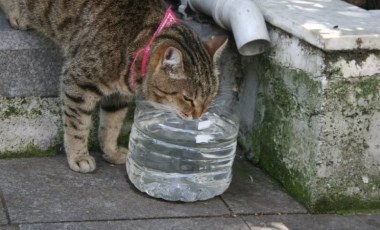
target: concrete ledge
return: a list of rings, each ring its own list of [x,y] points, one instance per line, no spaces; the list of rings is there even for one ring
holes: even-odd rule
[[[22,153],[26,153],[25,155],[32,155],[39,154],[36,152],[51,152],[58,144],[62,142],[62,128],[60,114],[59,98],[40,98],[34,97],[9,99],[2,97],[0,101],[0,156],[6,156],[19,155]]]
[[[263,13],[267,22],[293,35],[306,41],[314,46],[327,51],[349,50],[360,49],[380,50],[380,23],[379,11],[368,11],[339,0],[310,0],[306,1],[298,0],[268,0],[264,1],[260,0],[254,0],[258,5]]]
[[[11,98],[0,97],[0,158],[25,157],[30,157],[50,155],[57,153],[58,149],[63,149],[63,129],[61,115],[60,102],[60,98],[45,98],[35,97]],[[93,113],[93,125],[90,132],[89,145],[89,149],[93,151],[99,149],[97,137],[98,123],[98,112]],[[131,113],[128,115],[119,139],[119,143],[124,146],[128,146],[129,133],[133,117],[133,109],[131,109]]]

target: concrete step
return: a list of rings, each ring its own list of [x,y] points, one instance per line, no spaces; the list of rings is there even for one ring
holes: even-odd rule
[[[43,155],[55,151],[55,147],[61,142],[62,134],[59,101],[57,97],[59,86],[59,76],[62,59],[58,50],[53,43],[34,32],[30,31],[22,31],[11,28],[3,13],[0,10],[0,121],[0,157],[28,156],[29,155]]]
[[[59,78],[62,60],[60,53],[53,43],[34,32],[30,31],[23,31],[12,29],[1,11],[0,14],[0,96],[9,97],[23,97],[34,96],[49,97],[58,95],[59,83]]]

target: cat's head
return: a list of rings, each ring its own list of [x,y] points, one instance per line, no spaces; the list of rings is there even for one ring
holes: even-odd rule
[[[192,32],[186,31],[177,32],[178,34],[170,34],[165,36],[159,37],[155,47],[153,47],[147,70],[147,77],[143,84],[143,93],[148,100],[158,103],[170,106],[181,118],[188,119],[194,119],[200,117],[207,109],[218,92],[219,84],[219,73],[216,67],[216,63],[221,52],[227,43],[228,36],[215,36],[203,42]],[[179,33],[189,33],[181,36]]]

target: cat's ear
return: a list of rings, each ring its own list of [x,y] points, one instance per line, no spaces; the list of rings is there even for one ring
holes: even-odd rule
[[[168,47],[165,52],[162,60],[162,64],[165,66],[171,66],[175,68],[176,69],[183,66],[182,54],[181,51],[176,48],[172,47]]]
[[[203,41],[203,43],[207,51],[209,52],[210,56],[214,58],[214,56],[220,53],[224,48],[228,42],[228,36],[226,35],[216,35],[208,38],[207,40]]]
[[[170,78],[175,79],[183,79],[185,78],[181,73],[184,67],[183,62],[182,52],[178,49],[174,47],[168,47],[165,52],[163,57],[162,58],[162,63],[163,69]]]

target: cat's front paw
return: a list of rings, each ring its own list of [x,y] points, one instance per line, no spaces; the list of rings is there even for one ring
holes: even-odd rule
[[[115,164],[124,164],[126,161],[126,157],[128,153],[128,149],[123,147],[118,147],[116,151],[109,150],[107,151],[103,154],[103,158],[110,163]]]
[[[15,29],[22,30],[27,30],[28,28],[28,26],[26,24],[22,23],[20,19],[17,17],[10,17],[9,20],[10,25]]]
[[[83,155],[85,156],[78,156],[68,157],[68,163],[70,168],[74,171],[82,173],[87,173],[92,172],[94,171],[96,167],[96,163],[94,158],[92,156],[88,155]]]

